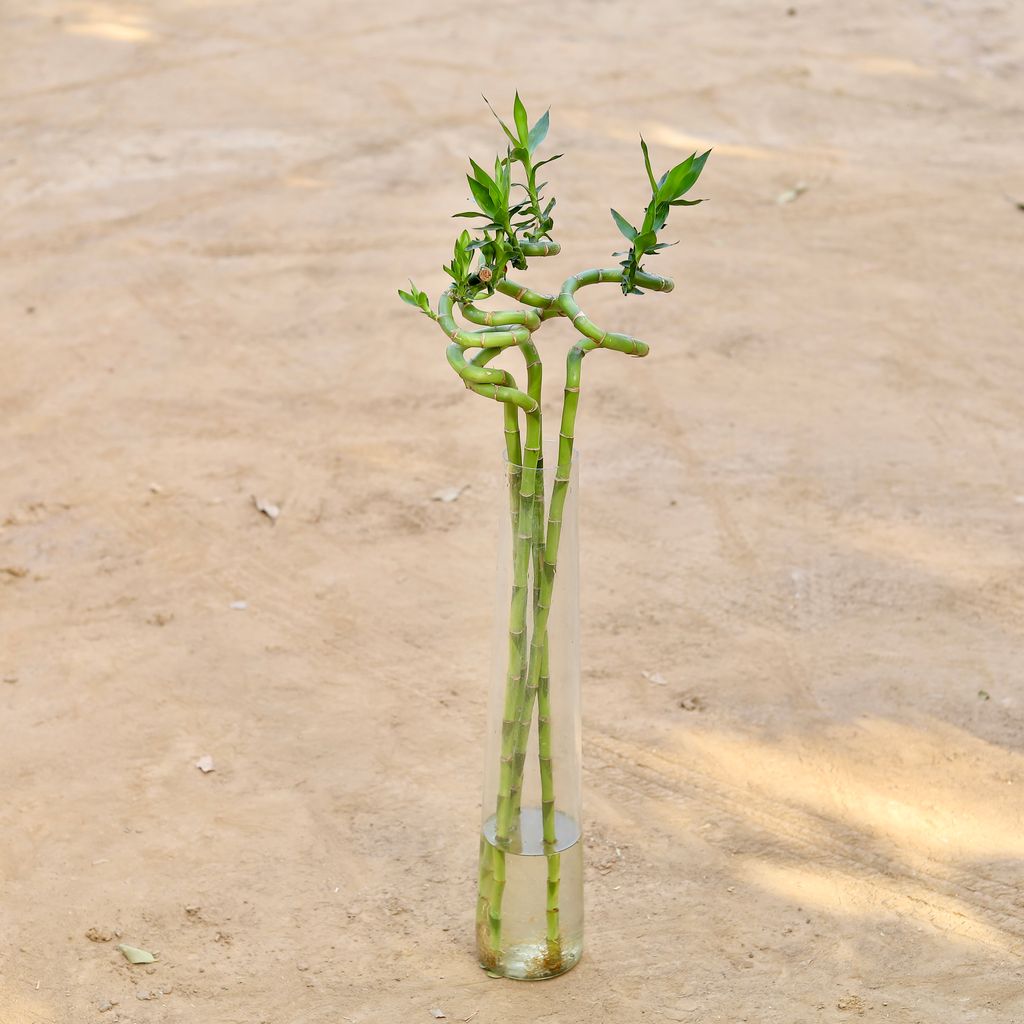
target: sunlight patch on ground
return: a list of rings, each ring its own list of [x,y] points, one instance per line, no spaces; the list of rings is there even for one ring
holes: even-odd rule
[[[761,161],[779,159],[781,154],[769,148],[743,144],[725,143],[684,133],[662,123],[656,122],[648,122],[643,125],[642,134],[648,142],[675,149],[687,153],[696,152],[700,153],[713,148],[715,154],[750,160]],[[613,137],[624,139],[635,139],[637,132],[624,130]]]
[[[35,990],[41,982],[22,976],[21,982],[30,994],[20,996],[11,991],[17,980],[13,978],[9,979],[9,984],[5,985],[2,999],[0,999],[0,1009],[11,1016],[5,1016],[3,1021],[17,1021],[26,1024],[41,1024],[56,1019],[56,1009],[54,1005],[39,998],[41,993]]]
[[[959,535],[925,523],[887,520],[856,521],[843,531],[845,539],[860,551],[886,560],[912,564],[941,578],[963,584],[982,584],[1016,563],[1017,551],[1011,546],[988,543],[976,533],[969,538],[961,530]]]
[[[152,31],[146,27],[146,18],[142,15],[118,5],[102,4],[85,4],[80,6],[76,14],[80,20],[69,20],[63,24],[64,31],[70,34],[121,42],[135,43],[149,41],[154,37]]]
[[[314,189],[323,188],[331,184],[328,180],[299,175],[290,175],[284,179],[285,185],[292,188]]]
[[[641,123],[596,116],[587,111],[577,110],[567,110],[562,115],[574,128],[591,133],[598,132],[611,139],[637,143],[641,134],[650,145],[667,147],[684,153],[701,152],[711,148],[718,155],[758,161],[778,160],[786,156],[784,152],[756,145],[723,142],[682,132],[660,121],[645,121]]]
[[[775,743],[739,736],[690,731],[681,738],[683,746],[717,777],[751,791],[751,804],[760,804],[754,791],[800,812],[821,817],[821,831],[828,832],[830,820],[840,827],[863,832],[866,840],[883,843],[883,852],[919,866],[929,857],[944,861],[1024,858],[1024,823],[1021,819],[1019,787],[997,781],[1005,773],[1024,774],[1024,758],[940,722],[930,722],[927,729],[881,719],[862,719],[851,729]]]
[[[885,935],[885,916],[890,915],[895,929],[910,914],[948,934],[1001,949],[1011,948],[1016,944],[1007,934],[978,920],[957,900],[903,879],[888,879],[880,875],[868,880],[800,865],[787,865],[752,859],[743,866],[741,874],[746,880],[798,906],[833,915],[869,917],[879,919],[879,931]]]
[[[146,41],[152,38],[152,32],[142,27],[111,22],[88,22],[68,25],[66,31],[71,34],[87,36],[123,42],[137,42]]]
[[[853,60],[854,66],[859,70],[865,73],[880,76],[896,76],[926,78],[936,77],[937,71],[922,66],[911,60],[887,57],[873,56],[868,56]]]

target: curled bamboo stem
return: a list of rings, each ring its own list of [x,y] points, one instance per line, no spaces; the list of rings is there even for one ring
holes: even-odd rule
[[[523,715],[527,661],[527,591],[531,558],[534,546],[536,481],[542,441],[540,405],[543,365],[530,336],[540,325],[540,317],[531,310],[492,311],[479,309],[470,302],[460,302],[460,310],[469,322],[482,325],[483,330],[470,332],[459,329],[452,314],[453,298],[448,292],[439,304],[438,322],[452,340],[447,352],[449,362],[471,389],[506,403],[506,437],[510,432],[508,407],[522,408],[526,415],[526,437],[520,454],[518,442],[507,445],[507,454],[517,460],[511,464],[512,489],[519,484],[518,503],[514,494],[509,500],[513,535],[513,579],[509,623],[509,649],[503,717],[494,849],[482,853],[478,909],[478,926],[486,925],[490,947],[497,952],[501,944],[501,912],[505,882],[505,853],[518,827],[521,782]],[[527,365],[527,394],[519,392],[508,372],[485,367],[491,353],[507,346],[511,338],[522,349]],[[464,348],[486,346],[472,361],[465,358]]]
[[[510,403],[521,408],[528,414],[536,414],[539,408],[539,401],[516,387],[514,379],[508,371],[482,366],[479,362],[465,359],[465,350],[471,348],[501,349],[514,344],[530,344],[531,333],[526,327],[515,327],[510,331],[491,330],[465,331],[458,328],[452,313],[454,299],[450,292],[444,292],[439,300],[437,322],[452,340],[446,351],[447,360],[463,380],[468,390],[503,403]]]
[[[506,277],[496,284],[496,290],[529,306],[545,310],[553,307],[557,309],[557,297],[534,291],[525,286]]]
[[[508,331],[466,331],[459,328],[453,315],[454,298],[450,289],[442,294],[438,302],[437,323],[453,342],[463,349],[484,347],[503,348],[509,347],[529,341],[530,331],[524,326],[514,326]]]
[[[552,241],[534,240],[536,241],[520,241],[519,246],[524,256],[536,257],[557,256],[561,251],[560,244]]]
[[[503,893],[505,872],[504,851],[491,846],[482,834],[479,861],[478,896],[476,918],[478,932],[486,935],[492,949],[500,949],[500,907]],[[519,478],[521,474],[521,448],[518,405],[506,401],[503,405],[506,454],[510,477],[510,518],[512,526],[513,546],[518,530],[519,498]],[[499,349],[482,349],[471,361],[474,368],[482,368],[499,353]],[[497,920],[491,912],[497,906]]]
[[[497,327],[522,326],[532,333],[540,327],[540,318],[538,314],[529,309],[523,310],[481,310],[471,303],[460,303],[460,309],[464,317],[471,322],[480,325],[490,327]]]
[[[599,347],[619,351],[641,358],[649,353],[649,346],[644,342],[630,336],[600,329],[581,309],[575,299],[575,292],[580,288],[591,284],[621,282],[624,273],[618,268],[588,270],[572,276],[564,282],[558,298],[559,306],[574,328],[586,338],[584,352]],[[637,283],[651,290],[667,292],[672,290],[675,284],[669,279],[640,272],[636,276]]]
[[[523,341],[520,345],[527,367],[527,394],[538,403],[538,412],[527,412],[527,431],[523,451],[519,510],[513,521],[518,525],[515,559],[523,557],[532,562],[534,570],[534,595],[539,591],[538,571],[541,564],[542,531],[538,524],[543,524],[542,441],[542,426],[539,408],[542,389],[542,362],[533,341]],[[514,706],[514,733],[511,745],[511,762],[506,761],[504,729],[508,728],[508,717],[503,726],[503,750],[497,810],[497,841],[506,844],[519,829],[523,770],[535,693],[525,688],[525,662],[519,669],[524,673],[523,682],[507,697]],[[459,309],[469,322],[492,328],[523,326],[532,333],[540,327],[540,317],[532,310],[481,310],[471,303],[462,301]],[[510,657],[523,654],[523,649],[510,653]],[[515,561],[517,572],[521,563]]]

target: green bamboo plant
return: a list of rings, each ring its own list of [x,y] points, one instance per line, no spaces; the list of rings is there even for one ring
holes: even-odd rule
[[[508,272],[526,270],[530,259],[559,255],[560,245],[552,239],[554,199],[543,200],[538,171],[563,155],[535,159],[550,127],[547,111],[531,127],[525,106],[516,93],[511,127],[492,110],[508,142],[488,171],[471,158],[467,182],[475,208],[453,215],[479,222],[456,238],[451,262],[442,268],[452,281],[433,308],[428,296],[413,284],[399,296],[438,324],[448,338],[447,361],[469,390],[502,404],[507,458],[513,475],[510,504],[513,544],[513,585],[509,612],[508,649],[494,846],[482,842],[477,911],[478,944],[486,966],[500,965],[505,853],[517,832],[527,743],[534,720],[537,726],[544,845],[547,862],[547,965],[556,969],[561,957],[559,914],[559,854],[556,849],[555,786],[552,764],[551,685],[548,669],[547,627],[557,570],[563,510],[569,484],[584,356],[598,347],[641,358],[649,353],[644,341],[599,327],[581,310],[575,295],[586,285],[617,283],[625,295],[673,291],[673,281],[647,272],[641,262],[673,243],[658,241],[672,208],[702,202],[683,198],[698,180],[710,152],[693,154],[655,179],[646,142],[639,141],[651,194],[638,228],[614,209],[610,216],[629,244],[616,267],[584,270],[566,278],[556,295],[534,291],[510,277]],[[557,468],[546,509],[542,481],[542,361],[533,337],[546,320],[566,317],[581,337],[568,352],[559,431]],[[523,389],[508,370],[489,365],[503,350],[515,347],[522,351],[527,383]],[[498,292],[520,304],[511,309],[480,309],[475,303]],[[459,326],[456,309],[473,328]]]

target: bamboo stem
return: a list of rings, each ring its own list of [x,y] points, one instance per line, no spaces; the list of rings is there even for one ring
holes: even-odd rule
[[[533,504],[532,525],[532,599],[533,621],[536,625],[544,553],[544,523],[545,519],[544,500],[543,455],[538,461],[536,491]],[[527,686],[524,691],[524,698],[520,713],[513,786],[513,816],[519,818],[526,754],[538,689]],[[538,635],[535,626],[530,645],[530,659],[543,656],[547,642],[547,634]],[[528,670],[527,680],[533,675]]]
[[[490,328],[511,327],[515,330],[525,327],[528,335],[519,344],[527,364],[528,383],[527,394],[534,404],[533,409],[526,409],[526,439],[523,447],[519,514],[513,519],[517,526],[514,560],[515,579],[510,622],[510,636],[515,635],[517,641],[510,645],[508,678],[502,739],[502,759],[496,815],[496,843],[504,847],[518,830],[522,767],[529,724],[528,708],[532,709],[532,701],[524,690],[527,646],[525,608],[519,609],[524,600],[520,588],[528,585],[529,564],[535,543],[534,530],[538,467],[541,455],[542,435],[540,404],[542,385],[542,364],[538,353],[529,336],[540,326],[540,317],[533,310],[485,311],[468,302],[461,302],[459,308],[468,321]],[[459,346],[455,328],[452,348]],[[451,329],[453,323],[441,325]]]
[[[542,442],[540,404],[543,366],[530,334],[540,326],[540,317],[531,310],[483,311],[466,301],[459,306],[467,320],[484,326],[483,332],[462,332],[454,322],[451,297],[439,306],[439,323],[452,339],[448,352],[449,361],[473,390],[505,388],[506,395],[515,387],[509,374],[482,366],[489,359],[483,352],[468,363],[461,351],[470,344],[492,343],[496,335],[515,338],[527,361],[527,402],[522,402],[522,392],[506,400],[506,410],[520,406],[526,412],[526,434],[524,450],[508,442],[507,455],[516,459],[510,466],[510,513],[513,532],[513,579],[509,624],[509,651],[503,718],[494,850],[482,855],[478,904],[478,925],[486,907],[489,947],[498,954],[501,947],[501,911],[505,881],[505,853],[519,826],[519,799],[523,755],[519,751],[522,738],[527,660],[527,594],[530,564],[534,545],[536,480]],[[488,344],[487,352],[504,346]],[[513,327],[511,332],[501,332],[500,327]],[[506,438],[511,430],[506,418]],[[518,481],[518,502],[514,489]]]
[[[539,595],[540,574],[542,563],[544,506],[542,468],[542,429],[539,413],[535,424],[531,414],[527,414],[527,444],[523,453],[523,485],[518,519],[523,543],[527,543],[525,521],[530,523],[529,545],[532,551],[534,606]],[[506,803],[503,777],[499,792],[497,816],[501,827],[507,821],[510,838],[517,831],[520,820],[522,786],[526,752],[536,696],[536,688],[524,688],[516,694],[516,736],[513,747],[510,787]],[[522,325],[532,332],[539,328],[541,320],[532,310],[484,311],[467,302],[459,305],[466,320],[490,328]],[[540,404],[542,390],[542,364],[538,353],[531,341],[520,345],[527,363],[528,382],[527,393]],[[535,638],[529,645],[530,659],[537,657],[547,638]],[[504,287],[500,281],[497,288],[507,295],[512,289]],[[540,297],[549,305],[555,301],[553,297]],[[534,476],[532,481],[525,479],[528,474]],[[531,443],[531,434],[535,436],[535,445]]]
[[[502,764],[503,773],[500,780],[497,815],[497,839],[507,841],[519,826],[519,795],[521,788],[523,749],[528,728],[527,709],[530,705],[529,694],[526,684],[527,652],[532,652],[532,647],[524,631],[524,642],[518,652],[521,660],[519,665],[521,682],[515,694],[516,700],[508,753],[511,760]],[[530,564],[533,560],[535,507],[541,443],[541,419],[539,414],[529,414],[527,418],[523,457],[518,521],[516,562],[517,586],[521,579],[523,586],[523,627],[527,626],[526,603],[528,597]]]
[[[548,241],[534,240],[536,241],[521,241],[519,245],[522,252],[525,256],[536,257],[557,256],[561,251],[559,243]]]
[[[498,879],[504,877],[504,851],[494,847],[482,835],[479,862],[478,897],[476,918],[478,931],[482,935],[485,929],[491,949],[500,949],[500,909],[504,885],[498,886]],[[521,452],[518,409],[515,404],[507,402],[503,404],[504,414],[504,433],[506,441],[506,455],[509,475],[510,517],[514,545],[518,529]],[[473,361],[478,364],[488,361],[498,351],[494,349],[484,349]],[[496,919],[491,911],[496,905],[497,909]],[[502,864],[496,869],[498,860]]]
[[[528,531],[531,560],[533,600],[533,621],[536,622],[536,601],[539,590],[538,569],[542,560],[544,504],[542,419],[538,412],[535,428],[535,449],[531,449],[529,438],[524,448],[524,474],[533,472],[532,486],[523,488],[523,498],[520,508],[520,532],[524,534]],[[514,823],[520,822],[523,773],[534,701],[532,692],[525,685],[519,711],[513,768],[510,813]],[[542,390],[542,363],[535,347],[531,344],[522,348],[527,361],[528,394],[540,403]],[[527,417],[527,431],[529,435],[531,422]],[[529,648],[532,658],[534,645],[531,641]],[[523,520],[528,517],[528,523],[524,525]]]
[[[525,286],[506,277],[497,283],[496,290],[530,306],[544,310],[549,309],[553,307],[557,309],[557,297],[533,291]]]
[[[560,854],[557,848],[556,805],[553,767],[552,712],[550,696],[549,653],[546,635],[542,651],[542,661],[538,691],[538,756],[541,786],[543,836],[547,867],[546,932],[549,956],[555,955],[560,948],[559,902]]]
[[[525,326],[531,333],[540,327],[540,316],[532,310],[481,310],[471,303],[461,303],[460,309],[465,318],[473,323],[490,327]]]

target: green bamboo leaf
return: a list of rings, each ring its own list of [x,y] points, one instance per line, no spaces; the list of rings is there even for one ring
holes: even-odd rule
[[[618,228],[625,238],[632,242],[637,238],[638,231],[615,210],[611,209],[611,214]]]
[[[489,174],[485,171],[470,157],[470,162],[474,172],[474,179],[490,191],[496,191],[496,186],[495,182]]]
[[[516,92],[514,102],[513,112],[514,116],[514,122],[518,132],[518,140],[522,145],[526,146],[529,138],[529,126],[527,113],[525,107],[520,98],[518,92]]]
[[[508,156],[504,161],[499,157],[495,158],[494,180],[496,195],[499,200],[507,199],[510,190],[511,176],[511,171],[510,164],[511,160],[510,151]]]
[[[539,162],[533,166],[534,172],[544,165],[559,159],[565,154],[557,154],[557,155],[547,158]]]
[[[695,172],[695,178],[700,175],[707,160],[711,152],[711,148],[699,156],[694,162],[692,167],[692,171]]]
[[[692,165],[675,190],[674,195],[670,196],[671,200],[676,200],[690,190],[699,178],[710,151],[710,149],[703,154],[695,159]]]
[[[692,200],[686,200],[681,199],[670,202],[670,206],[692,206],[697,205],[705,201],[704,199]]]
[[[409,293],[399,289],[398,293],[402,300],[408,304],[414,306],[418,306],[418,303],[414,297]]]
[[[658,187],[653,174],[647,144],[641,135],[641,146],[644,158],[646,171],[650,182],[653,194],[657,193]]]
[[[428,296],[423,292],[418,292],[417,297],[419,307],[425,312],[430,312],[430,304]]]
[[[696,158],[696,152],[686,160],[670,169],[659,186],[656,194],[658,199],[664,201],[670,201],[677,198],[681,194],[679,191],[692,167],[693,163]]]
[[[673,195],[668,195],[664,198],[674,201],[682,196],[692,188],[696,181],[699,175],[699,171],[695,172],[692,168],[683,178],[676,189]]]
[[[471,239],[468,231],[463,230],[455,241],[453,252],[452,271],[451,276],[458,282],[462,282],[466,275],[470,259],[467,247]]]
[[[496,112],[485,96],[483,96],[485,102],[511,142],[514,144],[518,144],[518,140],[505,123]]]
[[[652,230],[656,231],[655,221],[658,211],[658,207],[653,199],[645,211],[645,216],[640,229],[640,233],[644,233]]]
[[[452,215],[453,218],[474,218],[486,215],[478,211],[466,211]]]
[[[670,171],[663,186],[658,193],[660,199],[672,201],[678,199],[688,191],[697,181],[711,150],[708,150],[698,158],[695,154],[685,162]]]
[[[653,245],[657,243],[656,234],[652,231],[645,231],[637,235],[633,240],[633,244],[634,248],[637,253],[647,253]]]
[[[467,175],[467,179],[474,199],[477,203],[480,209],[489,217],[493,219],[496,215],[496,210],[492,195],[489,189],[474,178]]]
[[[544,140],[548,132],[549,126],[549,111],[546,111],[529,132],[527,146],[530,153],[534,153],[539,146]]]

